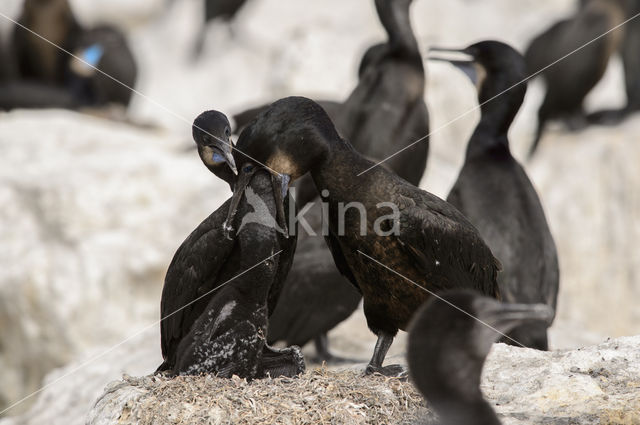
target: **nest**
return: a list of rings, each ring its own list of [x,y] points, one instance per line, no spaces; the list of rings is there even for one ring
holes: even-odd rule
[[[117,423],[154,424],[303,424],[333,423],[340,424],[392,424],[415,423],[418,419],[425,420],[429,415],[422,397],[410,383],[394,378],[389,378],[378,375],[364,377],[361,372],[350,370],[336,371],[320,368],[306,373],[296,378],[269,378],[248,382],[235,376],[231,379],[224,379],[211,376],[182,376],[171,379],[159,376],[150,376],[138,378],[126,377],[118,386],[126,386],[140,395],[126,403]]]

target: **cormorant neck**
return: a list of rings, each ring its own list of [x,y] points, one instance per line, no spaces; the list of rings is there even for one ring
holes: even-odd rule
[[[466,154],[467,159],[487,152],[488,151],[499,151],[506,154],[510,154],[509,142],[508,137],[506,132],[496,127],[495,123],[488,119],[482,119],[476,127],[468,143]]]
[[[497,79],[488,79],[482,84],[478,97],[478,101],[481,106],[481,117],[467,148],[467,157],[491,149],[499,149],[509,152],[508,132],[523,101],[526,89],[513,88],[510,92],[503,92],[509,87]]]
[[[419,52],[418,44],[411,27],[410,14],[410,10],[411,0],[376,0],[376,7],[380,20],[388,35],[389,41],[390,53],[415,60],[419,60],[420,66],[422,66],[422,58]]]
[[[500,424],[496,414],[484,398],[480,388],[482,368],[482,361],[468,356],[466,352],[452,351],[445,351],[435,354],[436,358],[426,357],[425,364],[429,366],[420,377],[420,381],[416,380],[416,385],[424,395],[428,403],[433,406],[443,425],[464,424],[487,425]],[[442,364],[443,361],[452,362],[451,364]],[[451,361],[455,358],[459,361]]]
[[[357,178],[358,173],[365,170],[371,165],[369,161],[358,153],[348,141],[338,137],[327,142],[327,152],[322,161],[318,161],[311,170],[311,175],[318,191],[321,192],[323,188],[333,187],[337,190],[343,186],[339,183],[346,180],[351,181]]]
[[[481,106],[481,119],[478,127],[484,129],[485,132],[490,133],[496,136],[506,135],[522,104],[526,93],[526,85],[514,85],[513,81],[518,81],[513,76],[497,74],[489,75],[484,81],[479,88],[478,97],[478,101]]]

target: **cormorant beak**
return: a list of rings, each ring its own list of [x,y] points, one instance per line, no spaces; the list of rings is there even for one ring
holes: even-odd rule
[[[478,86],[479,77],[476,65],[475,58],[463,49],[450,49],[433,47],[429,49],[428,60],[449,62],[450,63],[461,70],[471,80],[474,85]]]
[[[227,217],[223,225],[225,235],[228,239],[232,239],[231,234],[233,230],[233,223],[241,199],[247,186],[250,183],[253,176],[260,168],[249,163],[244,165],[240,174],[236,182],[231,200]],[[290,181],[290,176],[283,174],[273,174],[272,172],[271,177],[276,206],[276,219],[287,239],[289,235],[284,208],[284,199],[288,190],[288,186]]]
[[[229,166],[234,174],[237,176],[238,172],[232,152],[233,147],[229,139],[228,145],[224,145],[224,149],[221,149],[222,153],[222,158]],[[218,153],[214,151],[213,158],[214,162],[216,160],[215,155]]]
[[[289,235],[284,208],[284,200],[286,196],[291,178],[288,174],[271,174],[271,175],[273,190],[276,206],[276,212],[277,216],[276,219],[284,233],[286,239]]]
[[[230,141],[225,143],[216,139],[213,143],[209,141],[197,145],[199,153],[203,162],[209,166],[218,166],[223,163],[226,163],[234,174],[238,176],[238,172],[232,152],[233,148]]]
[[[250,182],[253,176],[258,169],[258,167],[253,166],[249,169],[245,164],[242,171],[238,176],[234,189],[227,217],[223,225],[225,235],[229,240],[233,239],[230,234],[233,230],[233,222],[241,199],[247,186]],[[235,169],[235,162],[234,167]]]
[[[520,304],[502,303],[496,300],[483,298],[477,301],[483,304],[482,306],[477,306],[478,318],[501,332],[508,332],[515,327],[525,322],[532,321],[544,322],[545,324],[550,325],[555,315],[554,309],[544,304]]]

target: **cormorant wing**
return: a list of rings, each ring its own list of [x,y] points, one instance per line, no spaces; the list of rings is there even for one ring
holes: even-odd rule
[[[190,329],[207,305],[213,294],[203,295],[215,288],[215,284],[221,284],[217,278],[236,242],[226,238],[222,226],[228,212],[230,199],[201,223],[187,238],[178,249],[173,258],[166,275],[161,300],[161,342],[163,358],[172,364],[176,349],[182,338],[189,333]],[[200,300],[192,302],[202,296]]]
[[[361,294],[362,292],[357,282],[355,277],[348,264],[345,258],[339,243],[336,236],[330,231],[328,235],[324,237],[334,260],[336,266],[339,272],[349,280],[356,288]]]
[[[434,195],[422,191],[422,196],[416,197],[414,192],[411,198],[415,203],[400,209],[400,229],[397,238],[402,248],[415,262],[416,266],[424,277],[423,283],[428,283],[430,290],[438,290],[458,288],[469,288],[469,276],[473,277],[475,289],[486,295],[499,298],[499,291],[497,283],[497,274],[501,267],[499,262],[486,245],[473,225],[454,207]],[[396,205],[407,204],[407,198],[398,192],[396,198]]]

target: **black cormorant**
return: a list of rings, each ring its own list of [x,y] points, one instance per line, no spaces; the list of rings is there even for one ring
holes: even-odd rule
[[[246,163],[240,170],[239,181],[245,180],[247,187],[245,194],[246,200],[240,203],[237,218],[242,220],[230,251],[221,256],[220,247],[211,248],[205,257],[191,261],[209,262],[218,266],[216,275],[200,282],[198,294],[211,286],[220,288],[210,297],[206,306],[191,327],[187,334],[182,337],[175,353],[175,364],[171,371],[176,374],[192,374],[214,373],[218,376],[229,378],[234,375],[250,379],[268,376],[294,376],[304,371],[304,361],[298,347],[275,349],[268,346],[266,339],[272,285],[277,285],[287,275],[295,248],[295,237],[283,238],[276,228],[265,224],[274,219],[276,211],[276,200],[273,194],[274,189],[270,174],[265,170]],[[251,214],[266,215],[259,220],[243,220]],[[222,240],[212,241],[223,246]],[[196,273],[193,268],[186,273]],[[223,230],[219,221],[218,231]]]
[[[97,107],[113,104],[127,106],[130,102],[133,93],[131,89],[135,86],[138,71],[135,59],[125,36],[116,28],[106,25],[83,30],[75,41],[73,53],[87,63],[92,65],[99,69],[102,73],[75,59],[71,59],[71,74],[66,85],[88,106]]]
[[[249,223],[242,227],[241,220],[246,214],[236,217],[234,226],[243,237],[230,239],[223,227],[231,205],[231,198],[203,221],[178,248],[167,271],[161,301],[161,343],[164,362],[157,370],[164,371],[186,372],[189,367],[201,363],[197,358],[196,348],[202,345],[201,332],[214,332],[213,325],[205,313],[210,307],[213,316],[222,314],[224,305],[231,301],[229,291],[233,292],[246,285],[247,280],[241,274],[248,269],[246,262],[247,258],[267,252],[262,260],[282,250],[267,266],[269,271],[276,264],[276,269],[254,283],[255,289],[261,291],[267,288],[267,312],[272,312],[277,302],[282,283],[291,265],[295,248],[296,238],[277,232],[277,238],[272,234],[275,230],[263,226],[249,233],[255,226]],[[224,179],[233,187],[236,181],[235,170],[235,158],[228,155],[230,147],[227,116],[216,111],[206,111],[194,120],[193,135],[202,160],[212,172]],[[254,212],[265,216],[278,210],[278,199],[281,203],[283,198],[274,195],[281,190],[278,179],[271,178],[272,193],[266,194],[262,175],[252,176],[257,171],[250,166],[245,168],[238,178],[241,186],[250,186],[253,199],[253,204],[243,196],[237,197],[237,206],[244,213],[251,213],[250,207],[261,210]],[[272,371],[298,356],[298,352],[289,350],[281,354],[265,345],[263,352],[263,366]],[[234,285],[235,279],[229,282],[233,289],[226,290],[222,298],[217,298],[217,287],[237,276],[240,287]],[[250,302],[255,302],[261,293],[250,296]],[[176,371],[179,354],[182,360]],[[188,334],[190,339],[181,343]],[[239,329],[249,329],[243,324]],[[246,245],[253,240],[254,246]],[[228,322],[229,327],[237,322]]]
[[[340,115],[333,121],[341,136],[348,140],[357,151],[369,158],[376,160],[386,160],[385,165],[410,183],[418,185],[426,167],[428,152],[429,119],[424,97],[425,74],[422,59],[416,39],[411,28],[410,15],[411,0],[376,0],[375,4],[379,18],[389,37],[387,43],[372,46],[365,54],[361,62],[359,82],[357,86],[342,106]],[[419,140],[423,140],[400,152],[400,150]]]
[[[200,158],[207,168],[218,177],[228,183],[232,191],[235,181],[235,175],[237,175],[237,170],[233,153],[233,146],[230,138],[231,134],[231,126],[226,116],[220,112],[213,110],[202,112],[195,120],[192,129],[192,135],[196,145]]]
[[[279,341],[285,341],[287,345],[303,346],[308,342],[313,340],[317,354],[315,361],[322,362],[336,363],[348,360],[333,355],[328,348],[327,332],[349,317],[359,305],[362,296],[336,268],[331,254],[322,236],[322,209],[320,203],[316,201],[305,216],[306,221],[316,235],[311,235],[304,231],[299,223],[300,232],[293,264],[284,284],[275,310],[269,319],[268,340],[270,344]]]
[[[14,26],[12,37],[12,49],[16,64],[16,87],[24,88],[25,94],[22,99],[16,99],[15,107],[66,107],[70,108],[91,107],[100,107],[112,104],[127,106],[132,95],[131,90],[121,84],[133,87],[137,76],[136,62],[124,36],[119,30],[109,26],[101,26],[91,29],[82,28],[75,18],[67,0],[26,0],[18,24]],[[110,78],[96,71],[92,66],[108,74]],[[4,100],[5,108],[11,110],[8,100]],[[62,49],[74,54],[77,58],[71,56]],[[44,41],[40,36],[51,42]]]
[[[625,18],[629,20],[622,29],[624,33],[624,37],[620,47],[620,53],[624,70],[625,79],[626,103],[622,108],[616,109],[612,109],[598,110],[589,114],[587,118],[589,123],[609,125],[613,125],[617,124],[626,118],[631,114],[640,110],[640,56],[638,53],[640,50],[640,20],[637,16],[640,12],[640,3],[636,0],[627,0],[622,3],[625,11]]]
[[[468,60],[451,60],[453,64],[462,69],[472,80],[476,87],[481,108],[481,118],[468,143],[465,162],[447,200],[466,216],[477,228],[487,244],[503,266],[503,272],[497,277],[503,301],[514,303],[542,303],[556,309],[559,280],[557,252],[539,198],[524,169],[510,154],[508,130],[524,99],[527,87],[525,82],[515,86],[526,77],[526,65],[520,53],[504,43],[493,41],[484,41],[470,46],[462,50],[450,52],[467,55]],[[509,336],[525,346],[544,350],[548,349],[547,335],[545,323],[537,322],[513,329]],[[504,342],[513,343],[508,338]]]
[[[547,305],[502,303],[471,291],[447,291],[429,300],[416,313],[410,326],[407,357],[411,378],[430,406],[434,408],[442,425],[492,425],[501,423],[492,408],[484,399],[480,389],[480,382],[483,365],[493,343],[504,333],[525,323],[545,323],[552,319],[554,312]]]
[[[533,40],[525,53],[528,74],[532,75],[540,71],[546,85],[545,97],[538,111],[538,126],[535,138],[530,150],[530,157],[534,154],[548,120],[561,119],[572,129],[582,129],[587,123],[586,115],[583,108],[583,102],[586,96],[601,79],[606,70],[611,56],[619,47],[622,37],[622,28],[601,36],[624,21],[624,11],[620,4],[621,0],[590,0],[571,18],[559,21]]]
[[[413,313],[429,296],[429,292],[450,288],[474,288],[486,295],[499,297],[497,278],[499,264],[474,227],[457,209],[441,199],[412,185],[392,172],[364,158],[346,141],[341,138],[324,110],[309,98],[289,97],[276,102],[243,131],[237,143],[238,149],[271,169],[295,180],[309,171],[317,189],[328,206],[328,231],[327,241],[337,267],[363,294],[364,311],[369,327],[379,338],[366,372],[397,373],[397,368],[383,368],[382,363],[398,329],[405,329]],[[242,188],[236,185],[234,198],[242,194]]]
[[[428,113],[424,99],[425,73],[417,42],[412,31],[409,13],[412,0],[376,0],[375,5],[380,20],[388,35],[388,42],[373,45],[363,55],[358,71],[359,82],[347,100],[341,104],[333,102],[318,102],[326,111],[341,135],[351,142],[357,151],[369,158],[383,160],[423,137],[422,141],[389,159],[384,165],[414,185],[418,185],[425,169],[428,152],[428,141],[426,137],[429,132]],[[350,314],[357,306],[355,294],[345,292],[343,279],[337,278],[335,270],[318,269],[316,260],[326,265],[327,253],[320,253],[322,244],[318,241],[309,241],[301,240],[291,274],[285,283],[287,297],[289,302],[278,307],[275,314],[279,320],[270,325],[270,335],[287,336],[286,341],[304,341],[318,330],[330,324],[336,325]],[[305,176],[296,183],[296,200],[300,208],[318,196],[310,176]],[[267,109],[269,104],[234,116],[237,127],[244,127],[256,116]],[[321,348],[319,358],[332,358],[325,346],[326,332],[315,337],[317,347]],[[318,274],[304,273],[306,266],[314,268]],[[301,319],[313,314],[315,319],[306,323]],[[313,296],[319,291],[323,291],[324,297]],[[300,316],[301,320],[296,320],[296,311]],[[315,258],[305,264],[311,257]]]
[[[15,54],[18,76],[22,79],[56,85],[62,85],[67,75],[70,56],[59,49],[59,47],[71,52],[75,49],[75,42],[83,29],[75,18],[68,0],[25,0],[18,23],[32,31],[26,30],[17,25],[14,26],[12,36],[12,49]]]

